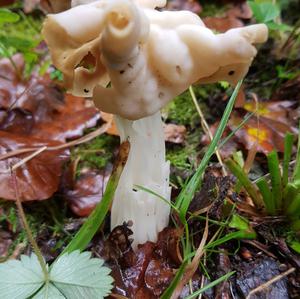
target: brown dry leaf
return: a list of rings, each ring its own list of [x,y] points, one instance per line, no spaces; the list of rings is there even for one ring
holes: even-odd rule
[[[173,124],[165,124],[164,127],[165,141],[177,144],[180,144],[184,142],[186,133],[186,129],[185,126]],[[112,123],[111,124],[109,128],[106,132],[108,134],[112,135],[119,136],[118,130],[112,114],[103,112],[101,110],[101,119],[108,123]]]
[[[108,113],[104,112],[101,111],[101,119],[103,119],[106,123],[110,123],[111,124],[108,130],[107,129],[107,134],[118,136],[119,136],[118,130],[116,124],[114,120],[113,114]]]
[[[95,171],[87,171],[81,175],[76,181],[73,188],[64,191],[63,195],[69,204],[71,209],[77,216],[84,217],[88,216],[93,210],[97,204],[97,203],[101,201],[104,190],[110,174],[108,171],[97,172]]]
[[[272,120],[273,120],[284,123],[291,126],[289,118],[288,119],[290,109],[294,106],[295,106],[295,101],[268,101],[266,102],[260,102],[257,104],[254,102],[249,102],[245,103],[243,107],[246,111],[251,112],[255,112],[255,114],[261,118],[266,118]]]
[[[281,123],[279,123],[281,127],[276,127],[276,128],[269,123],[265,123],[261,119],[259,123],[255,119],[251,118],[243,127],[238,130],[235,134],[240,142],[244,145],[247,150],[249,150],[256,146],[258,152],[262,152],[266,154],[270,152],[274,149],[283,152],[284,148],[284,136],[287,131],[289,131],[289,127]],[[236,129],[239,124],[244,120],[236,115],[232,115],[232,116],[229,122],[229,126],[231,130]]]
[[[233,5],[230,9],[225,12],[223,16],[219,16],[207,17],[204,18],[203,21],[208,28],[215,30],[219,32],[224,32],[230,29],[244,26],[244,24],[243,20],[251,19],[252,15],[252,11],[246,2],[240,2],[242,3],[237,3]]]
[[[24,9],[25,13],[29,13],[33,11],[35,9],[40,9],[44,11],[46,13],[56,13],[69,9],[71,6],[71,0],[24,0]]]
[[[166,124],[165,123],[164,128],[165,141],[173,143],[180,144],[184,142],[186,134],[186,130],[185,126],[181,125],[171,124]]]
[[[230,29],[244,26],[244,23],[240,20],[237,18],[233,16],[227,16],[223,17],[205,17],[203,20],[203,21],[208,28],[215,30],[219,32],[225,32]]]
[[[227,15],[241,19],[247,19],[245,20],[251,19],[253,14],[252,11],[247,2],[242,2],[236,4],[231,8],[227,11]]]
[[[69,157],[68,151],[64,150],[60,150],[58,151],[46,151],[41,153],[34,158],[19,167],[15,170],[19,191],[19,196],[22,201],[41,200],[51,197],[56,190],[60,180],[62,165]],[[28,138],[2,131],[0,131],[0,155],[4,154],[10,151],[28,147],[35,147],[40,148],[44,146],[52,146],[60,144],[59,142],[49,141],[33,138]],[[26,155],[19,155],[19,156],[0,161],[0,198],[11,200],[16,200],[14,184],[10,171],[10,167],[21,161]]]
[[[48,122],[40,122],[34,130],[33,134],[36,135],[49,134],[50,140],[52,135],[54,140],[64,140],[77,138],[83,135],[84,130],[95,126],[100,117],[99,111],[92,105],[92,102],[80,97],[76,97],[67,93],[64,98],[63,105],[57,105],[55,110]]]

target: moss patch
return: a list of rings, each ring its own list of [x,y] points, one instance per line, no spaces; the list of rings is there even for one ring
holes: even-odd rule
[[[79,158],[80,160],[79,166],[79,170],[85,167],[91,168],[95,168],[99,169],[103,168],[110,162],[112,162],[114,150],[115,150],[119,143],[119,138],[111,135],[104,134],[100,136],[87,143],[83,144],[73,149],[71,154],[71,158],[73,161]]]

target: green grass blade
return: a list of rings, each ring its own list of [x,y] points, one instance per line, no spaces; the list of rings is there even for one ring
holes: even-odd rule
[[[195,173],[184,188],[183,188],[178,197],[175,205],[179,209],[181,218],[185,218],[188,208],[193,197],[196,191],[199,187],[201,183],[204,172],[212,156],[215,152],[217,146],[226,127],[229,118],[231,113],[234,106],[235,100],[242,83],[240,80],[235,88],[233,93],[227,105],[219,125],[216,131],[215,135],[208,148],[202,160]]]
[[[218,146],[218,149],[220,149],[234,136],[236,132],[242,128],[255,113],[254,112],[248,113],[247,114],[242,121],[242,122],[239,123],[237,127],[234,128],[234,130],[230,132],[231,133],[222,140],[221,140]]]
[[[264,203],[254,184],[252,183],[248,177],[248,176],[238,163],[237,163],[231,159],[226,160],[226,165],[229,169],[239,181],[245,189],[250,196],[257,208],[262,208],[264,207]]]
[[[117,159],[116,165],[110,177],[108,182],[103,196],[101,201],[97,205],[93,212],[90,215],[77,233],[72,240],[63,251],[60,256],[66,253],[70,253],[73,251],[78,250],[83,251],[96,233],[103,222],[109,209],[123,169],[126,162],[128,156],[129,144],[127,141],[120,146],[120,150],[119,155]]]
[[[275,204],[273,200],[273,198],[271,190],[267,181],[264,177],[263,177],[259,179],[256,184],[262,196],[266,209],[267,213],[270,215],[275,215],[276,211]]]
[[[192,299],[196,297],[213,287],[224,281],[229,279],[231,276],[235,274],[235,270],[224,275],[200,289],[195,292],[184,299]]]
[[[229,241],[233,239],[254,239],[256,238],[256,234],[255,231],[245,230],[241,230],[230,233],[229,233],[222,237],[212,242],[211,242],[204,247],[206,249],[213,249],[213,248]]]
[[[280,170],[279,163],[278,155],[276,151],[273,151],[267,155],[268,165],[269,170],[271,179],[272,191],[272,195],[276,210],[280,210],[282,207],[282,194],[283,192],[282,187],[282,183]]]
[[[284,144],[284,156],[283,165],[282,184],[284,189],[288,182],[289,168],[289,164],[291,159],[293,146],[294,138],[293,134],[289,133],[287,133],[285,137]]]

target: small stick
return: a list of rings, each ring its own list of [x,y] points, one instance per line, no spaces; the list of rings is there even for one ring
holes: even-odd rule
[[[82,137],[64,144],[56,146],[49,146],[44,150],[49,151],[53,151],[63,149],[77,145],[87,142],[104,133],[105,133],[111,124],[110,122],[101,126],[101,127],[94,131]],[[8,159],[8,158],[25,153],[35,151],[44,147],[39,148],[35,147],[30,147],[32,148],[26,148],[20,149],[6,153],[7,154],[0,155],[0,160]]]
[[[262,291],[269,287],[272,284],[280,280],[286,276],[287,276],[295,271],[295,268],[290,268],[290,269],[281,274],[278,275],[274,277],[265,283],[250,291],[251,292],[247,295],[246,299],[250,299],[251,297],[252,296],[258,292]]]
[[[23,159],[16,163],[8,169],[4,170],[3,172],[1,171],[0,173],[10,173],[11,171],[15,171],[15,170],[29,161],[38,155],[42,152],[47,149],[47,146],[45,146],[38,149],[33,153],[29,155]]]

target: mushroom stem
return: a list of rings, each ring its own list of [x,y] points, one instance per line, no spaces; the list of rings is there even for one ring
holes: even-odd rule
[[[116,192],[112,208],[111,223],[112,228],[123,223],[130,220],[133,222],[133,248],[147,241],[156,241],[158,233],[167,226],[169,221],[170,207],[166,202],[154,195],[139,189],[134,186],[140,185],[153,191],[169,201],[171,190],[169,186],[169,177],[170,167],[169,162],[165,160],[165,146],[163,126],[160,111],[155,114],[135,121],[125,119],[119,116],[115,116],[117,126],[120,134],[121,142],[128,139],[130,143],[130,153],[119,182]]]

